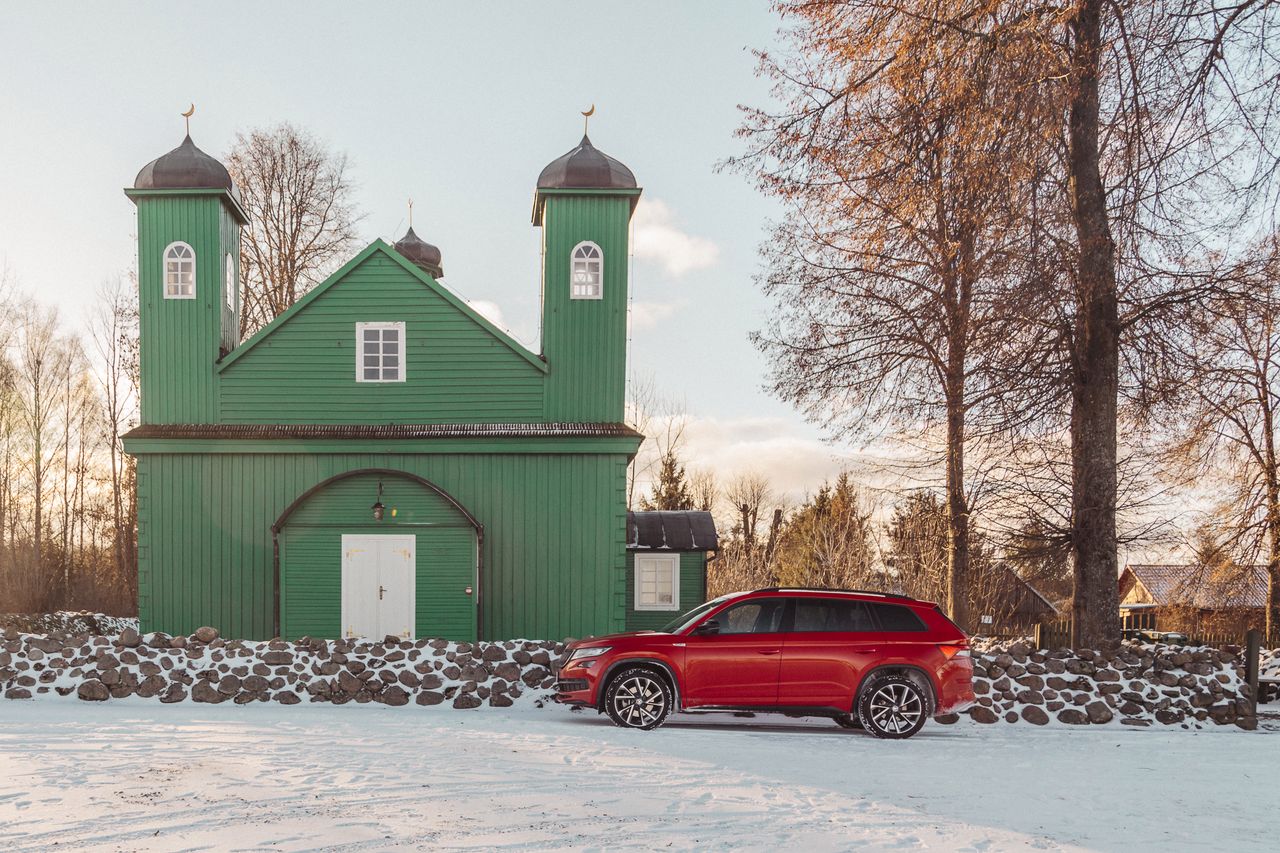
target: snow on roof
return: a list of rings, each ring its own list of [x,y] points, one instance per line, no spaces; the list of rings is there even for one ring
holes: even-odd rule
[[[1221,609],[1239,607],[1265,607],[1267,588],[1267,574],[1265,565],[1241,566],[1239,572],[1218,571],[1199,564],[1130,564],[1125,568],[1147,591],[1156,605],[1188,605],[1209,609]]]

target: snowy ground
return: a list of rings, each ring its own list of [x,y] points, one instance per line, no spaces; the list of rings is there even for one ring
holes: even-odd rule
[[[171,705],[125,699],[91,707],[75,702],[0,702],[0,847],[21,850],[474,849],[535,848],[939,849],[1273,850],[1280,726],[1263,725],[1266,731],[1087,728],[932,724],[910,742],[885,742],[817,720],[680,716],[653,733],[622,731],[596,715],[551,708],[452,710],[349,705]]]

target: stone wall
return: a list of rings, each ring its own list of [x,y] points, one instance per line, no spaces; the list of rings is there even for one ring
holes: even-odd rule
[[[129,627],[117,636],[23,634],[10,627],[0,644],[0,690],[9,700],[74,694],[87,702],[138,697],[167,703],[188,700],[207,703],[298,702],[368,703],[436,705],[447,703],[461,709],[510,706],[522,697],[537,702],[553,688],[552,663],[563,651],[564,644],[532,641],[457,643],[441,640],[316,640],[249,642],[221,639],[213,628],[202,628],[190,636],[144,635]]]
[[[1189,728],[1232,724],[1251,730],[1258,725],[1238,651],[1196,647],[1179,647],[1125,642],[1113,650],[1036,650],[1028,643],[1013,643],[1006,647],[978,642],[973,645],[975,706],[967,712],[976,722],[1084,725],[1119,724],[1134,726],[1173,725]]]
[[[0,643],[0,695],[12,699],[75,695],[88,702],[135,697],[163,702],[310,702],[448,705],[462,709],[542,701],[553,689],[552,663],[564,653],[563,643],[528,641],[457,643],[441,640],[314,640],[254,642],[221,639],[213,628],[202,628],[192,636],[140,635],[131,626],[115,636],[22,633],[10,627]],[[1257,723],[1237,650],[1123,643],[1113,650],[1034,650],[1029,643],[994,644],[977,641],[973,644],[975,706],[967,712],[975,722],[1081,725],[1176,725],[1186,728],[1233,724],[1251,730]],[[1280,653],[1266,653],[1280,663]]]

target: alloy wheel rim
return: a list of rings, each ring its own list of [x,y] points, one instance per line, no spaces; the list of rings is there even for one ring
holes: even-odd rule
[[[659,684],[653,679],[634,676],[622,682],[614,693],[613,702],[614,711],[628,726],[643,727],[659,720],[665,707],[665,695]]]
[[[885,733],[900,734],[910,730],[917,724],[923,715],[923,703],[918,693],[905,684],[890,684],[880,688],[873,694],[870,704],[870,715],[872,723]]]

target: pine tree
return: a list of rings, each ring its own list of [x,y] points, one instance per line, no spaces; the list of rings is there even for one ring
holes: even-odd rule
[[[651,497],[642,497],[641,502],[642,509],[646,511],[663,510],[690,510],[694,508],[694,498],[687,480],[685,466],[681,464],[673,448],[662,455],[658,480],[654,483]]]

